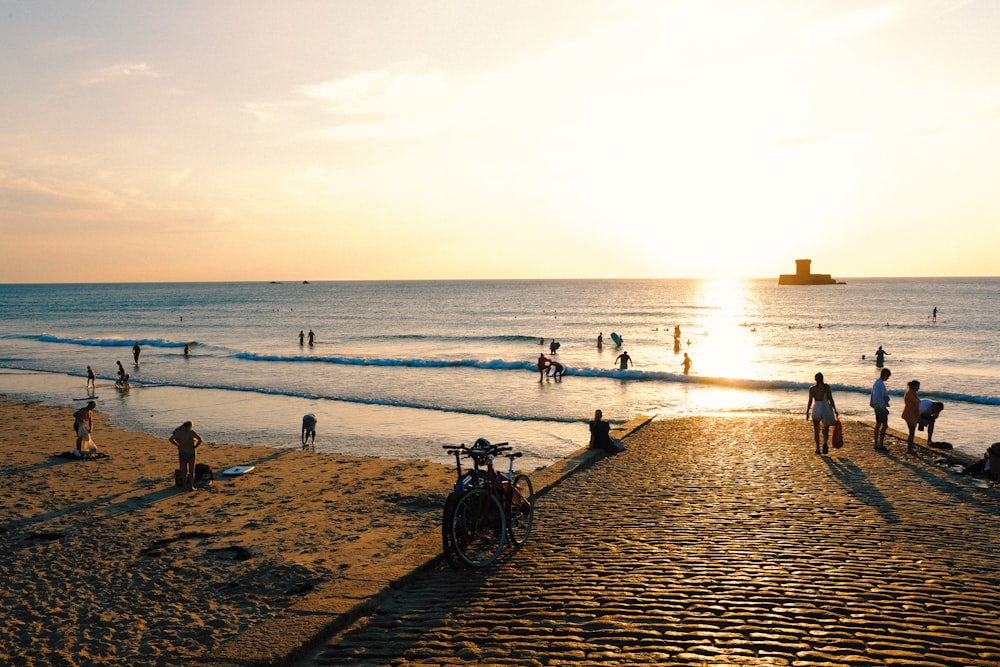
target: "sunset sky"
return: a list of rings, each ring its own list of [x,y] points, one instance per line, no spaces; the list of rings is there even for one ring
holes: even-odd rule
[[[837,277],[999,275],[1000,234],[1000,4],[991,0],[815,0],[491,1],[458,0],[124,1],[0,0],[0,232],[3,238],[0,283],[45,282],[507,278],[773,277],[794,271],[795,258],[813,258],[813,270]]]

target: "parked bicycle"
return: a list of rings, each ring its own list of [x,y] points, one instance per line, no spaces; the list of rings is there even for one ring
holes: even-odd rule
[[[532,482],[526,474],[514,474],[514,460],[522,456],[506,443],[492,444],[481,437],[473,445],[445,446],[445,450],[455,456],[457,476],[454,488],[446,500],[442,524],[442,543],[446,560],[453,568],[462,564],[472,567],[486,567],[494,562],[507,544],[517,548],[526,543],[533,523],[534,495]],[[498,456],[508,457],[508,469],[505,474],[494,469],[494,459]],[[473,467],[463,470],[462,458],[471,458]]]

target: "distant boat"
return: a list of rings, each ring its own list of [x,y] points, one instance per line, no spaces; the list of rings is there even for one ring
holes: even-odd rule
[[[796,259],[796,274],[779,274],[778,285],[842,285],[847,283],[837,281],[832,278],[830,274],[815,274],[811,273],[811,259]]]
[[[308,280],[303,280],[303,283],[301,284],[310,284]]]

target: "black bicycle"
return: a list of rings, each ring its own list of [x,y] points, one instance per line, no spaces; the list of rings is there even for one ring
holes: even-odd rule
[[[446,500],[442,523],[442,541],[445,557],[450,566],[458,568],[460,564],[480,568],[494,563],[508,542],[516,548],[524,545],[530,533],[534,515],[534,492],[530,478],[523,474],[514,475],[513,462],[523,454],[513,452],[507,443],[492,444],[480,437],[473,445],[445,446],[446,451],[454,455],[456,460],[457,479],[453,490]],[[494,457],[503,455],[509,459],[507,474],[496,471],[493,465]],[[471,468],[463,470],[461,458],[470,458],[474,462]]]

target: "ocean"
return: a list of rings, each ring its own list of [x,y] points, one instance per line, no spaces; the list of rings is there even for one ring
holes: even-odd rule
[[[299,448],[302,415],[318,416],[317,451],[447,462],[441,446],[476,440],[509,441],[526,453],[526,468],[546,465],[587,444],[587,422],[598,408],[615,424],[645,413],[659,418],[734,413],[802,415],[803,452],[812,452],[812,428],[805,420],[806,394],[816,372],[823,372],[843,416],[871,420],[868,394],[877,374],[873,353],[881,344],[888,353],[884,364],[892,370],[890,427],[901,430],[902,393],[909,379],[921,380],[921,397],[945,402],[934,437],[978,457],[1000,433],[1000,278],[853,279],[836,286],[779,286],[775,280],[538,280],[0,285],[0,394],[74,409],[86,395],[86,366],[95,368],[99,408],[119,427],[165,437],[189,418],[207,441]],[[540,379],[535,362],[541,352],[566,366],[564,379]],[[131,376],[131,389],[121,392],[114,385],[119,359]],[[53,435],[53,450],[71,448],[73,437],[69,430]],[[622,372],[614,361],[626,350],[634,365]],[[139,365],[133,363],[130,349],[137,340],[143,349]],[[315,332],[315,344],[299,343],[299,332]],[[693,360],[689,375],[682,371],[685,352]],[[612,331],[624,338],[620,349],[610,339]],[[553,338],[561,344],[554,355],[549,352]]]

